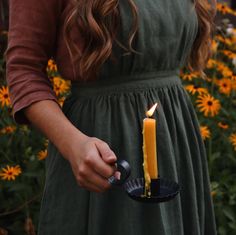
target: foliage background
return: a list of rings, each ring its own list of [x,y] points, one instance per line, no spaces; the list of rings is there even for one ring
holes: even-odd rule
[[[212,191],[216,216],[217,227],[219,235],[232,235],[236,233],[236,123],[236,30],[225,17],[225,14],[236,15],[236,13],[225,5],[218,3],[218,10],[223,19],[218,25],[213,44],[213,53],[212,57],[208,62],[205,72],[207,76],[204,78],[198,74],[187,70],[186,68],[182,68],[181,77],[185,86],[191,97],[196,109],[198,115],[204,141],[207,149],[209,169],[211,179]],[[5,79],[5,63],[3,54],[7,44],[7,32],[1,23],[0,40],[0,235],[33,235],[37,234],[38,215],[45,178],[44,160],[47,155],[47,141],[40,132],[31,127],[23,125],[17,125],[12,118],[12,111]],[[58,73],[56,65],[51,59],[48,64],[48,74],[49,78],[61,104],[70,91],[70,82],[62,79]]]

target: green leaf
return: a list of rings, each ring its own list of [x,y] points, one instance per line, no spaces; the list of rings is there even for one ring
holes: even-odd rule
[[[224,209],[223,207],[223,212],[225,216],[229,219],[234,222],[236,222],[236,217],[235,213],[231,208],[227,207],[225,207]]]
[[[21,191],[25,191],[30,187],[26,184],[22,183],[17,183],[10,186],[8,190],[11,192],[18,191],[16,192]]]

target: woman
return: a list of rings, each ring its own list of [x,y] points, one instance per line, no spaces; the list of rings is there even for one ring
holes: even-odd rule
[[[7,63],[7,77],[14,114],[14,119],[20,124],[32,124],[45,134],[50,141],[46,161],[46,182],[41,206],[38,230],[38,235],[109,235],[168,235],[172,234],[179,235],[216,235],[205,150],[200,134],[198,122],[189,97],[183,87],[179,78],[179,69],[186,64],[197,71],[201,71],[210,53],[210,46],[215,3],[210,7],[205,0],[198,0],[194,3],[190,0],[148,0],[144,1],[90,0],[85,1],[73,0],[11,0],[10,5],[10,23],[8,48],[6,53]],[[115,173],[114,163],[119,159],[126,159],[132,167],[131,178],[142,177],[142,121],[148,108],[156,102],[160,105],[154,115],[158,122],[157,137],[159,173],[163,177],[178,182],[182,188],[180,194],[171,202],[160,204],[142,204],[128,198],[123,191],[110,185],[107,179]],[[61,110],[45,71],[48,59],[52,57],[55,59],[61,74],[64,78],[72,81],[71,95],[67,98]]]

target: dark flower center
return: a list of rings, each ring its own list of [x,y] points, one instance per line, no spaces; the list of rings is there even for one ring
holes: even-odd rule
[[[212,101],[208,101],[207,103],[210,107],[211,105],[212,107],[213,103]]]

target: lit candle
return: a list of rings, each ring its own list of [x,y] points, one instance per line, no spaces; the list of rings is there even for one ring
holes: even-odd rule
[[[157,161],[156,140],[156,120],[150,117],[153,115],[153,114],[157,106],[157,102],[150,110],[146,112],[147,119],[146,117],[143,121],[143,167],[144,171],[145,187],[145,193],[146,197],[151,195],[150,187],[151,179],[157,179],[158,177],[158,165]]]

